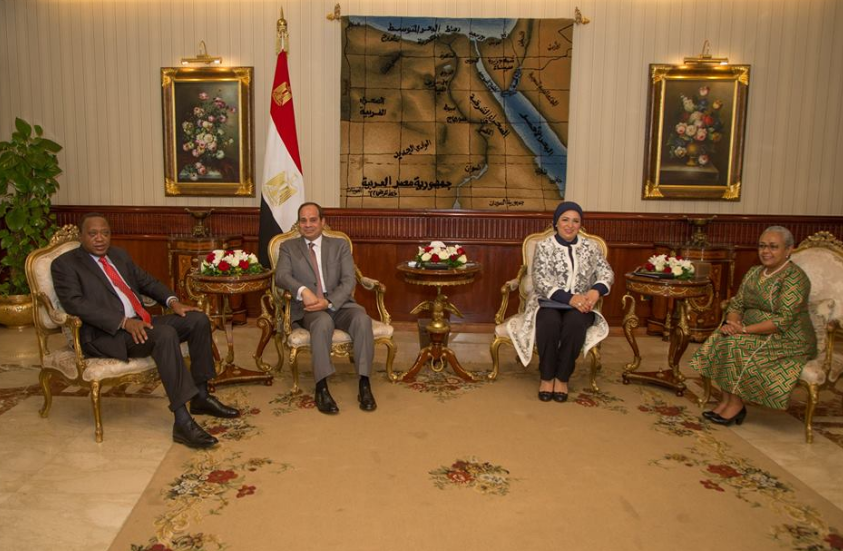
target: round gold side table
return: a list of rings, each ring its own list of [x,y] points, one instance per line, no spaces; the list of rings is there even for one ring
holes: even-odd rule
[[[433,319],[425,326],[430,338],[430,344],[421,349],[413,366],[403,376],[396,374],[394,377],[405,382],[413,381],[421,369],[426,365],[436,372],[440,372],[449,364],[456,375],[467,381],[476,381],[475,377],[460,365],[453,350],[446,345],[450,330],[450,325],[445,311],[461,317],[461,313],[442,292],[443,287],[466,285],[474,281],[475,276],[483,269],[480,263],[469,262],[458,268],[432,269],[411,266],[407,261],[398,265],[397,269],[404,274],[405,281],[411,284],[436,288],[436,297],[432,300],[422,302],[411,311],[413,315],[429,310]]]
[[[685,377],[680,373],[679,364],[690,340],[689,315],[691,310],[698,312],[703,311],[709,307],[713,298],[713,288],[709,278],[685,280],[654,278],[633,272],[625,273],[627,293],[621,298],[626,311],[623,320],[624,333],[634,355],[633,361],[626,365],[622,377],[623,384],[627,384],[632,380],[651,382],[675,390],[677,395],[682,396],[687,388],[684,383]],[[638,293],[643,299],[656,296],[674,299],[675,303],[668,355],[668,370],[660,368],[656,371],[638,372],[641,362],[641,358],[633,330],[639,326],[639,319],[635,311],[636,304],[632,293]],[[700,299],[705,299],[701,304]]]
[[[192,298],[197,297],[200,305],[213,320],[219,319],[226,332],[227,346],[227,356],[223,361],[214,343],[214,358],[217,362],[217,374],[208,386],[212,389],[215,385],[241,382],[262,381],[267,385],[272,385],[273,378],[258,356],[253,356],[260,371],[253,371],[234,365],[233,322],[230,297],[258,292],[269,293],[274,270],[267,270],[258,274],[249,274],[237,276],[213,276],[200,274],[196,268],[188,273],[188,291]],[[207,294],[221,296],[223,305],[219,313],[211,314]],[[260,342],[265,342],[270,338],[271,328],[264,323]],[[215,323],[212,330],[216,329]]]

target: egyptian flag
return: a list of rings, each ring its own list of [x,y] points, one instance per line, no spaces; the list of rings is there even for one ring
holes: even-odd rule
[[[286,23],[283,17],[278,22],[277,60],[270,104],[270,118],[261,189],[261,203],[259,237],[259,260],[265,266],[270,267],[267,246],[272,237],[279,233],[289,231],[297,219],[297,208],[305,201],[303,179],[296,130],[291,88],[289,82],[289,76],[286,46]]]

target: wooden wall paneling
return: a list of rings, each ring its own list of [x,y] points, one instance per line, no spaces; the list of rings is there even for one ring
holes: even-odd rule
[[[464,288],[449,289],[448,294],[467,317],[453,322],[491,323],[500,303],[500,286],[515,275],[521,260],[521,243],[528,234],[547,229],[552,213],[536,212],[529,215],[458,211],[403,211],[326,209],[327,222],[334,229],[346,232],[353,239],[355,260],[365,275],[379,280],[387,286],[387,309],[396,321],[411,321],[416,318],[408,313],[419,301],[431,299],[425,290],[405,283],[395,267],[399,262],[411,259],[419,246],[435,239],[466,245],[470,258],[483,263],[484,270],[474,283]],[[616,276],[616,283],[604,306],[604,312],[611,325],[618,326],[623,318],[621,298],[625,292],[623,274],[642,264],[654,252],[653,241],[685,242],[692,232],[683,215],[665,214],[652,217],[628,213],[587,213],[585,225],[588,231],[605,238],[610,248],[609,259]],[[101,210],[111,221],[116,243],[124,245],[146,269],[166,282],[166,238],[172,234],[190,234],[193,222],[181,207],[134,208],[128,207],[57,206],[55,210],[60,224],[74,223],[83,212]],[[722,215],[707,226],[711,242],[733,243],[736,249],[736,268],[733,293],[748,268],[757,263],[756,243],[761,232],[770,225],[781,224],[790,228],[797,242],[822,229],[843,237],[843,217],[769,216],[734,216]],[[257,249],[258,209],[220,208],[210,216],[208,225],[214,235],[239,234],[244,236],[246,249],[253,252]],[[258,298],[251,296],[246,299],[250,317],[260,313]],[[356,295],[371,313],[375,304],[361,291]],[[638,316],[649,315],[647,304],[641,304]],[[518,306],[513,296],[510,313]]]

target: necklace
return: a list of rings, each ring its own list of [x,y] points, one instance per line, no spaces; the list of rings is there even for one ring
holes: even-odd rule
[[[764,280],[774,275],[783,269],[790,261],[788,258],[782,265],[777,268],[772,272],[768,273],[768,272],[767,268],[764,269],[761,274],[761,279]]]

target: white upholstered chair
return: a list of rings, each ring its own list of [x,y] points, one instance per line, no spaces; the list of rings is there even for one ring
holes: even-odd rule
[[[542,241],[555,232],[552,227],[547,230],[529,235],[525,238],[522,244],[522,263],[515,278],[506,282],[501,289],[502,301],[495,318],[495,336],[490,348],[493,367],[487,378],[493,380],[498,376],[500,362],[499,355],[499,348],[505,344],[512,346],[512,342],[506,330],[506,324],[509,319],[506,315],[511,293],[518,290],[519,300],[518,314],[523,313],[526,307],[527,299],[533,289],[532,274],[532,263],[536,247]],[[588,354],[591,362],[591,387],[595,392],[599,390],[596,380],[597,374],[601,367],[599,345],[590,349]],[[592,239],[599,245],[604,256],[608,256],[608,247],[604,240],[581,229],[579,233],[583,237]],[[600,311],[602,304],[602,298],[598,302],[595,309]]]
[[[805,271],[811,282],[811,292],[809,298],[809,310],[812,323],[816,332],[817,344],[817,356],[805,364],[800,375],[799,384],[806,388],[808,394],[805,415],[805,438],[808,443],[813,442],[812,422],[820,391],[834,386],[843,371],[843,354],[834,351],[835,334],[843,325],[843,243],[827,232],[819,232],[803,240],[792,254],[791,259]],[[704,395],[700,402],[704,404],[708,402],[711,392],[711,380],[704,378]]]
[[[55,376],[69,384],[90,389],[95,423],[95,437],[97,442],[102,442],[103,438],[100,399],[102,386],[132,383],[150,383],[159,380],[156,365],[151,357],[133,358],[126,362],[109,358],[86,358],[82,352],[78,333],[83,323],[79,318],[64,312],[56,296],[51,273],[51,264],[59,256],[80,246],[77,226],[67,225],[60,229],[53,237],[49,245],[32,252],[27,258],[25,269],[34,307],[34,321],[39,346],[41,369],[39,378],[44,394],[44,403],[40,413],[43,418],[48,417],[52,404],[51,379]],[[50,336],[63,332],[66,338],[50,339]],[[182,351],[187,357],[187,344],[182,343]],[[142,297],[147,305],[149,299]]]
[[[310,351],[310,333],[306,329],[292,324],[290,310],[293,297],[289,291],[277,288],[273,277],[272,289],[275,324],[275,341],[279,356],[278,369],[282,368],[285,356],[288,358],[293,378],[292,392],[299,392],[299,378],[297,358],[300,351]],[[371,320],[375,345],[383,344],[387,349],[386,370],[390,381],[396,380],[393,370],[393,364],[396,353],[396,346],[393,339],[393,329],[390,316],[385,307],[384,300],[385,286],[377,280],[363,276],[359,268],[355,265],[355,273],[358,284],[366,290],[374,292],[379,318]],[[268,244],[268,253],[272,268],[276,268],[281,244],[285,241],[301,237],[296,223],[290,231],[274,236]],[[350,334],[335,328],[332,338],[332,355],[350,357],[353,351],[353,343]],[[328,237],[341,238],[347,241],[350,252],[354,248],[349,236],[343,232],[332,230],[326,225],[322,233]]]

